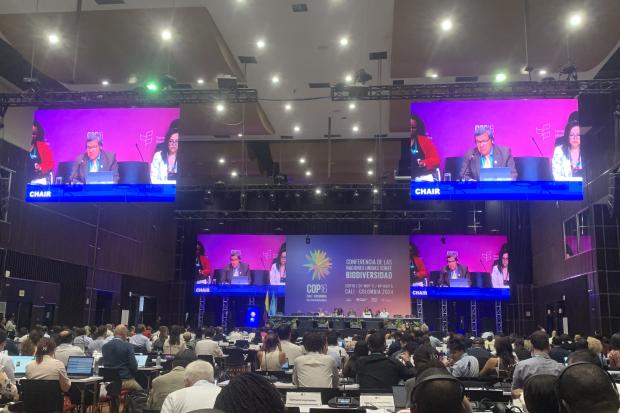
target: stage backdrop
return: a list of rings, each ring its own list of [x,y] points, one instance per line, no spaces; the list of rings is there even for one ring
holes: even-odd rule
[[[499,252],[502,246],[507,243],[507,237],[503,235],[418,235],[412,235],[409,241],[416,246],[423,261],[426,267],[427,271],[439,271],[447,265],[446,256],[448,252],[453,252],[457,254],[459,263],[468,266],[470,272],[492,272],[493,264],[498,257]]]
[[[446,157],[462,157],[470,149],[475,148],[474,137],[475,126],[486,125],[493,129],[495,144],[510,147],[514,157],[532,156],[552,158],[556,139],[564,135],[564,130],[570,115],[578,109],[578,99],[533,99],[531,100],[492,100],[411,102],[411,113],[417,114],[426,126],[427,135],[431,136],[440,156],[442,170]],[[532,139],[533,137],[540,148],[540,153]]]
[[[270,270],[274,260],[277,256],[279,250],[282,244],[286,243],[287,238],[286,235],[255,235],[199,234],[198,239],[205,248],[206,255],[209,259],[213,269],[224,269],[230,262],[230,255],[232,251],[237,250],[241,253],[242,262],[249,264],[250,270]]]
[[[408,238],[404,236],[323,235],[317,236],[287,236],[287,280],[285,308],[287,314],[302,312],[316,312],[320,309],[331,312],[334,308],[353,309],[359,314],[368,306],[374,311],[386,308],[391,315],[406,315],[412,313],[409,294]]]

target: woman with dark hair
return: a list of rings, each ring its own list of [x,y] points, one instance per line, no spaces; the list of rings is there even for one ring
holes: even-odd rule
[[[179,351],[187,349],[185,341],[182,335],[181,327],[177,325],[173,325],[170,329],[170,333],[169,337],[165,341],[163,347],[163,354],[169,354],[176,355]]]
[[[153,341],[152,350],[154,352],[163,352],[164,344],[168,338],[169,334],[169,331],[167,326],[160,326],[158,331],[157,338]]]
[[[32,329],[26,338],[21,344],[20,355],[26,355],[31,356],[35,354],[37,345],[43,336],[42,332],[38,329],[34,328],[36,329]]]
[[[509,337],[497,336],[499,337],[495,337],[495,356],[488,359],[488,360],[480,372],[480,377],[490,376],[494,376],[505,379],[512,379],[513,372],[518,360],[516,356],[513,352],[512,346]]]
[[[207,283],[212,283],[212,270],[211,266],[210,261],[206,255],[204,246],[201,241],[197,241],[196,248],[196,259],[195,263],[199,276],[207,278]]]
[[[40,122],[35,120],[32,127],[32,137],[29,155],[33,163],[33,170],[31,184],[37,184],[46,185],[52,183],[51,174],[54,167],[54,161],[51,149],[44,138],[44,130]]]
[[[430,181],[434,180],[433,171],[440,166],[440,158],[437,150],[431,139],[426,134],[425,124],[417,115],[413,114],[410,117],[410,144],[409,144],[411,156],[411,179],[418,181]]]
[[[158,145],[152,159],[150,175],[152,184],[176,183],[177,169],[177,157],[179,142],[178,119],[176,119],[171,124],[165,136],[164,142]]]
[[[33,380],[58,380],[62,391],[67,392],[71,386],[71,382],[67,375],[64,364],[60,361],[54,358],[55,345],[52,339],[43,337],[38,341],[36,349],[36,359],[26,365],[26,378]]]
[[[417,247],[412,240],[409,245],[410,269],[410,281],[412,285],[423,286],[428,280],[428,272],[421,256]]]
[[[245,373],[236,376],[230,380],[229,384],[222,389],[215,401],[214,408],[223,412],[230,413],[283,413],[285,409],[282,397],[274,385],[266,378],[254,373]]]
[[[260,369],[264,371],[280,371],[286,360],[286,355],[282,350],[280,341],[278,335],[270,332],[264,339],[261,350],[257,353]]]
[[[610,349],[607,356],[609,361],[609,368],[620,368],[620,333],[616,333],[611,336],[609,347]]]
[[[270,271],[270,285],[282,285],[286,283],[282,281],[286,279],[286,243],[283,243],[273,264]]]
[[[570,119],[565,128],[564,136],[561,145],[555,147],[552,162],[552,170],[555,181],[570,180],[571,178],[582,177],[582,160],[580,148],[580,127],[578,121]]]
[[[498,259],[493,267],[491,275],[492,288],[509,288],[510,281],[509,266],[509,253],[504,245],[500,250]]]
[[[342,371],[343,377],[356,378],[356,368],[357,362],[361,357],[365,357],[369,355],[369,347],[365,341],[357,341],[354,348],[353,353],[346,362],[344,367]]]

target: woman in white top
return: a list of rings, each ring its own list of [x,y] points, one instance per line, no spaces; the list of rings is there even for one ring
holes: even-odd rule
[[[552,162],[552,170],[555,181],[567,180],[582,176],[582,160],[580,148],[580,128],[578,122],[574,120],[568,122],[566,126],[563,140],[561,145],[555,147]]]
[[[168,338],[165,341],[163,345],[163,354],[169,354],[176,355],[180,351],[187,349],[186,343],[181,333],[181,327],[177,325],[173,325],[170,329],[170,333]]]
[[[270,285],[284,285],[286,277],[286,250],[285,244],[283,244],[274,263],[273,264],[270,271]]]
[[[151,162],[150,173],[151,183],[153,184],[176,183],[177,167],[177,157],[179,141],[179,134],[176,125],[177,121],[175,120],[171,125],[167,133],[166,134],[164,142],[158,146]]]
[[[62,392],[67,392],[71,386],[71,382],[67,375],[64,364],[60,361],[54,358],[55,345],[52,339],[43,337],[38,341],[36,349],[36,358],[26,365],[26,378],[34,380],[58,380]]]
[[[261,371],[281,371],[286,359],[286,355],[282,350],[279,338],[276,334],[270,333],[265,338],[261,349],[257,354]]]
[[[509,255],[507,251],[503,251],[500,253],[500,257],[497,264],[493,268],[491,276],[492,286],[494,288],[509,288],[509,283],[510,277],[508,268],[509,260]]]

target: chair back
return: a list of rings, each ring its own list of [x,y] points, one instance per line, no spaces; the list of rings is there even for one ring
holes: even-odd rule
[[[64,406],[64,396],[60,388],[59,380],[20,380],[21,398],[23,402],[23,410],[29,413],[48,413],[57,412],[62,413]]]
[[[106,387],[107,393],[111,396],[115,397],[120,395],[122,386],[122,381],[119,373],[119,369],[113,368],[99,367],[99,375],[103,378],[103,382],[107,383]]]
[[[200,360],[206,361],[212,365],[214,368],[215,366],[214,355],[199,355],[196,357]]]

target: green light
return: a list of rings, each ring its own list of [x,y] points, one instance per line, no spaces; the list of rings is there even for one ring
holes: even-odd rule
[[[157,83],[153,82],[148,82],[146,85],[146,89],[150,92],[155,92],[159,90],[159,87]]]
[[[497,75],[496,73],[495,80],[497,82],[503,82],[507,80],[507,75],[504,73],[498,73]]]

